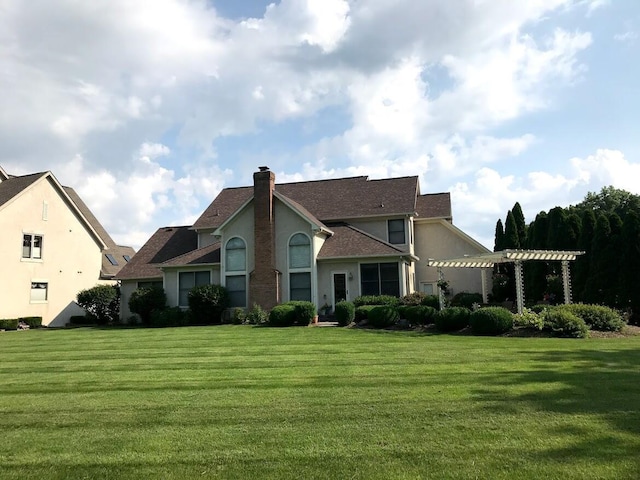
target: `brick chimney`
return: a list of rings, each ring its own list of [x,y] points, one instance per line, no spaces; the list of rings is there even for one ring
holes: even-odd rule
[[[267,310],[280,303],[280,297],[278,272],[275,267],[275,230],[273,192],[275,187],[275,174],[264,165],[253,175],[254,183],[254,244],[255,266],[250,278],[250,306],[256,303]]]

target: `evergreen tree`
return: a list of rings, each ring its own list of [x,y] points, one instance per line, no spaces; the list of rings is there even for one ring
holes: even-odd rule
[[[516,227],[518,238],[519,248],[525,248],[526,244],[526,231],[527,229],[523,212],[519,202],[516,202],[512,210],[513,215]]]
[[[504,249],[503,244],[504,246],[504,230],[502,220],[498,219],[495,230],[494,252],[500,251]]]
[[[621,306],[627,308],[631,309],[630,323],[636,324],[640,324],[640,278],[640,213],[636,210],[631,210],[625,215],[621,234],[621,242],[624,250],[620,252],[622,260],[619,274],[620,282]]]
[[[607,285],[611,281],[608,277],[607,254],[606,254],[611,234],[611,228],[609,220],[604,213],[600,213],[597,218],[594,233],[591,244],[591,258],[589,275],[586,282],[584,300],[588,303],[603,304]]]
[[[520,248],[516,222],[513,214],[511,210],[509,210],[507,215],[505,224],[504,241],[504,249],[516,249]]]
[[[578,240],[577,247],[578,251],[585,251],[584,255],[579,256],[572,267],[573,275],[573,282],[572,289],[575,301],[581,302],[585,302],[585,288],[589,274],[591,261],[591,245],[595,231],[596,219],[594,212],[590,209],[586,209],[582,211],[581,224],[581,228]]]
[[[536,261],[532,261],[524,263],[525,277],[525,292],[526,298],[535,301],[541,301],[545,292],[547,267],[546,262]],[[548,222],[547,213],[543,211],[537,215],[535,219],[529,226],[527,230],[527,248],[535,250],[541,250],[546,249],[546,241],[548,229]]]
[[[546,248],[552,250],[562,250],[564,245],[564,239],[567,232],[566,223],[566,215],[564,209],[560,207],[555,207],[549,211],[548,218],[548,224]]]

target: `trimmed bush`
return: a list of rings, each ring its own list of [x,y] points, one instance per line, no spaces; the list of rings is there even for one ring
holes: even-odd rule
[[[556,307],[571,312],[583,320],[591,329],[601,331],[620,331],[626,324],[619,313],[613,309],[609,307],[598,305],[574,304],[569,304]]]
[[[355,320],[355,307],[353,303],[348,301],[342,301],[335,304],[335,317],[339,324],[339,325],[344,326],[348,325]]]
[[[469,322],[473,332],[480,335],[498,335],[506,332],[512,329],[514,324],[513,315],[510,311],[502,307],[488,307],[481,308],[471,313],[469,318]]]
[[[584,338],[588,337],[588,328],[585,322],[578,316],[565,309],[557,308],[551,308],[544,311],[542,314],[545,329],[551,331],[555,336],[573,338]]]
[[[355,321],[359,322],[364,320],[368,320],[369,314],[369,313],[372,309],[376,307],[375,305],[364,305],[360,306],[356,306],[355,311]]]
[[[42,317],[34,316],[30,317],[22,317],[17,320],[24,322],[31,328],[40,328],[42,325]]]
[[[295,310],[295,318],[294,322],[299,325],[303,325],[304,326],[309,325],[317,314],[317,310],[315,304],[309,301],[290,301],[285,303],[294,306]]]
[[[415,325],[425,325],[433,323],[437,311],[434,307],[420,305],[416,306],[404,306],[404,318],[408,320],[410,324]]]
[[[269,318],[268,325],[275,327],[286,327],[294,325],[296,318],[296,310],[294,305],[289,304],[285,304],[287,303],[274,306],[269,313]]]
[[[200,325],[217,324],[221,322],[222,313],[229,305],[229,296],[226,288],[220,285],[215,285],[209,284],[195,287],[189,291],[188,298],[189,308],[191,312],[193,322]]]
[[[19,321],[16,317],[16,319],[0,319],[0,329],[9,330],[17,330],[17,329]]]
[[[143,324],[147,325],[151,323],[151,319],[152,313],[156,310],[161,310],[165,308],[166,304],[166,295],[164,289],[156,287],[157,288],[139,288],[132,292],[128,302],[129,310],[133,313],[138,314]]]
[[[396,306],[400,304],[400,299],[397,297],[389,295],[363,295],[355,298],[353,303],[357,307],[367,305],[385,305]]]
[[[88,316],[98,324],[103,325],[113,322],[117,322],[119,318],[119,310],[120,292],[119,287],[108,285],[97,285],[92,288],[80,291],[77,295],[77,303],[86,311]]]
[[[469,326],[470,310],[463,307],[448,307],[438,312],[435,316],[435,324],[437,329],[442,332],[446,332],[457,331]]]
[[[253,307],[248,311],[245,318],[245,322],[249,324],[256,325],[262,325],[267,323],[269,319],[269,314],[265,311],[264,311],[260,305],[254,303]]]
[[[437,310],[439,310],[440,309],[439,298],[437,295],[426,295],[421,302],[421,305],[428,306],[429,306]]]
[[[150,326],[155,327],[170,327],[183,326],[188,324],[188,316],[186,312],[179,307],[170,307],[159,310],[157,309],[152,311],[150,321]]]
[[[523,314],[514,314],[513,317],[514,325],[520,327],[527,329],[540,330],[544,329],[544,322],[542,316],[530,309],[523,308]]]
[[[390,327],[396,324],[400,317],[396,307],[385,305],[383,306],[376,306],[368,312],[368,321],[369,325],[375,328],[385,328]]]
[[[483,301],[482,294],[478,293],[460,292],[453,297],[450,302],[451,306],[459,307],[463,307],[467,308],[471,310],[474,304],[482,305]]]

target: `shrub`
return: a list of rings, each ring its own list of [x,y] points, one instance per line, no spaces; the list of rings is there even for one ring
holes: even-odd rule
[[[152,313],[156,310],[161,310],[165,308],[166,304],[166,294],[162,288],[157,287],[155,288],[139,288],[132,292],[128,302],[129,309],[131,312],[139,315],[142,323],[147,325],[151,323],[151,319]]]
[[[80,291],[77,295],[77,303],[87,312],[88,316],[98,324],[102,325],[118,321],[119,315],[119,308],[120,292],[118,286],[104,285],[97,285],[92,288]]]
[[[244,323],[246,317],[244,308],[237,307],[232,310],[231,319],[231,323],[235,325],[240,325]]]
[[[482,294],[478,293],[460,292],[453,297],[450,302],[451,306],[462,307],[467,308],[471,310],[474,304],[482,305],[483,301]]]
[[[222,313],[229,305],[229,296],[226,288],[220,285],[215,285],[210,284],[197,286],[190,290],[188,294],[188,302],[194,324],[213,324],[221,322]]]
[[[348,301],[342,301],[335,304],[335,317],[339,324],[339,325],[344,326],[348,325],[355,320],[355,307],[353,303]]]
[[[551,331],[556,336],[574,338],[584,338],[588,337],[588,328],[585,322],[576,315],[565,309],[557,308],[551,308],[544,311],[542,314],[545,329]]]
[[[38,328],[42,326],[42,317],[34,316],[30,316],[32,317],[24,317],[17,319],[27,324],[30,328]]]
[[[359,322],[364,320],[368,320],[369,314],[369,313],[372,309],[376,307],[375,305],[365,305],[361,306],[357,306],[355,309],[355,321]]]
[[[426,295],[423,299],[420,305],[429,306],[437,310],[441,309],[440,308],[439,297],[436,295]]]
[[[317,314],[317,310],[315,304],[309,301],[290,301],[285,304],[293,305],[295,310],[295,318],[294,322],[299,325],[309,325]]]
[[[599,305],[569,304],[556,307],[571,312],[583,320],[591,329],[601,331],[620,331],[626,324],[619,313],[613,309],[609,307]]]
[[[471,313],[469,318],[469,322],[473,332],[482,335],[497,335],[507,332],[513,328],[513,314],[508,310],[502,307],[488,307],[481,308]]]
[[[17,330],[17,329],[19,321],[16,317],[16,319],[0,319],[0,329],[9,330]]]
[[[295,306],[287,303],[274,306],[269,313],[269,325],[276,327],[285,327],[292,326],[295,322],[296,317]]]
[[[385,305],[396,306],[400,303],[400,299],[397,297],[389,295],[364,295],[355,298],[353,302],[356,307],[360,306],[369,305]]]
[[[530,309],[524,308],[522,314],[513,314],[514,325],[520,327],[527,328],[525,329],[543,330],[544,324],[542,316]]]
[[[261,325],[266,324],[269,318],[269,314],[265,311],[264,311],[260,305],[254,303],[252,308],[248,311],[245,318],[245,322],[249,324],[256,325]]]
[[[535,313],[540,314],[545,310],[549,308],[550,306],[547,304],[537,304],[530,307],[530,310]]]
[[[376,306],[369,311],[368,316],[368,321],[369,325],[375,328],[386,328],[394,325],[399,319],[399,315],[397,309],[393,306],[383,305],[381,306]]]
[[[422,303],[428,295],[422,292],[414,292],[404,296],[400,300],[400,305],[414,306],[421,305]]]
[[[186,312],[179,307],[170,307],[168,308],[152,310],[150,321],[150,326],[155,327],[170,327],[183,326],[188,324],[188,317]]]
[[[425,325],[433,323],[437,311],[434,307],[420,305],[418,306],[406,306],[404,309],[404,317],[408,320],[410,324],[415,325]]]
[[[82,326],[93,325],[94,323],[92,320],[85,315],[74,315],[69,318],[69,325],[76,326]]]
[[[435,324],[437,329],[443,332],[457,331],[469,326],[470,310],[463,307],[448,307],[438,312],[435,316]]]

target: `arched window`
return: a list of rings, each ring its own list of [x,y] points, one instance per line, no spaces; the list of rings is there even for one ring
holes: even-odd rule
[[[309,237],[302,233],[297,233],[292,236],[289,241],[289,294],[290,300],[302,300],[311,301],[311,243]]]
[[[302,233],[297,233],[290,238],[289,245],[289,269],[306,268],[310,268],[311,262],[311,254],[310,241],[309,237]]]
[[[245,241],[238,237],[234,237],[227,242],[225,250],[225,268],[226,272],[225,285],[230,297],[230,306],[235,307],[246,307],[246,246]]]

